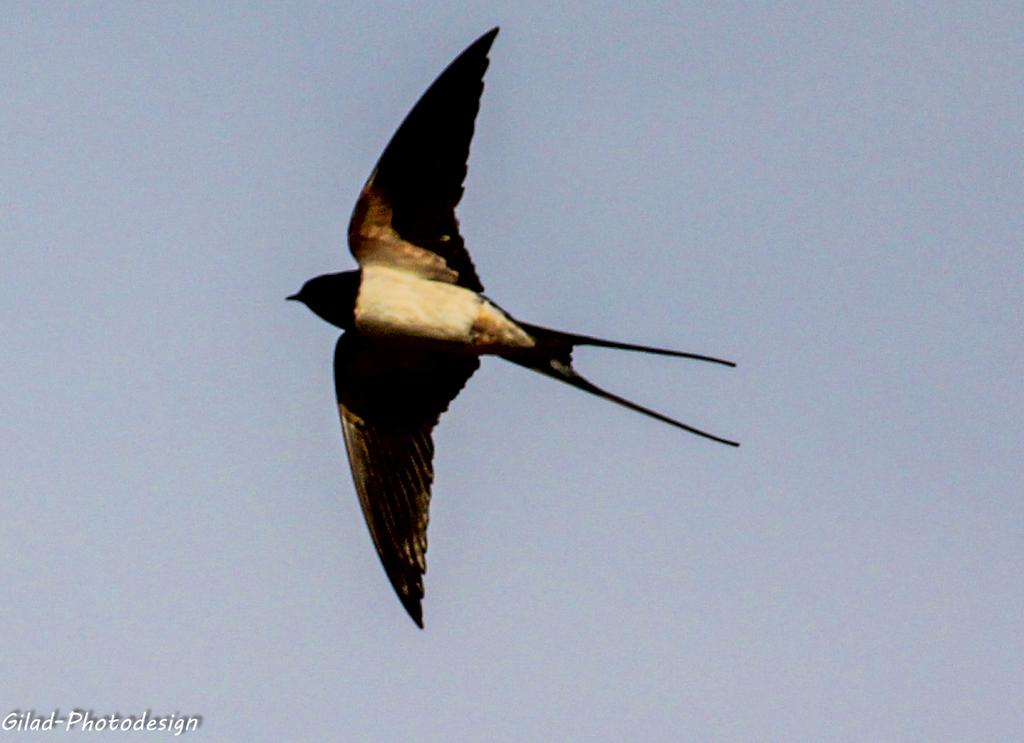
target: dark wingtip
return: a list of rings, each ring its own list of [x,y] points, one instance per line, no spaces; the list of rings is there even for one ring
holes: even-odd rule
[[[422,615],[422,607],[419,599],[401,597],[403,605],[410,617],[421,630],[424,629],[424,625]]]
[[[474,42],[470,45],[469,49],[483,49],[483,53],[485,54],[489,51],[492,44],[500,29],[497,25],[481,36]]]

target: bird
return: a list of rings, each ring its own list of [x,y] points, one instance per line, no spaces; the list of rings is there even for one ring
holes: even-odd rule
[[[691,426],[594,386],[573,368],[572,351],[582,345],[670,356],[736,366],[724,359],[564,332],[519,321],[487,297],[460,232],[455,210],[463,194],[469,152],[491,47],[499,30],[496,26],[467,47],[435,80],[410,111],[385,148],[358,197],[348,227],[348,242],[359,269],[316,276],[287,299],[302,303],[318,317],[344,331],[337,342],[333,360],[336,400],[355,489],[373,542],[388,579],[410,617],[421,630],[429,511],[433,479],[433,429],[487,354],[498,357],[706,439],[732,446],[740,444]]]

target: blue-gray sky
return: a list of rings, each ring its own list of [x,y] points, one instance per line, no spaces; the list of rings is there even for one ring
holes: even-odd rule
[[[0,617],[0,709],[203,714],[202,740],[1007,741],[1024,729],[1024,392],[1024,250],[1024,16],[1018,3],[666,3],[633,5],[465,4],[5,3],[0,31],[0,348],[0,579],[7,595]],[[695,438],[495,360],[487,360],[439,426],[424,632],[414,628],[391,591],[362,522],[341,444],[330,371],[335,331],[284,298],[314,274],[352,267],[343,236],[352,203],[384,144],[419,94],[463,47],[496,23],[503,27],[493,50],[459,218],[488,295],[525,320],[586,333],[736,358],[738,370],[596,350],[578,353],[579,368],[599,384],[744,444],[738,451]]]

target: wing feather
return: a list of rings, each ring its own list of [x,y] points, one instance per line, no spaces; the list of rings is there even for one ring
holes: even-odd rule
[[[383,264],[410,269],[428,278],[454,283],[476,291],[483,290],[459,230],[455,209],[462,196],[469,151],[483,86],[483,77],[489,63],[487,54],[498,32],[496,27],[478,39],[447,67],[415,105],[389,142],[357,201],[349,226],[350,249],[361,265]]]
[[[431,434],[441,415],[479,365],[478,358],[398,350],[383,342],[348,333],[339,338],[335,353],[335,385],[344,438],[357,495],[373,541],[387,575],[408,614],[422,628],[423,575],[426,570],[427,532],[432,480],[434,447]]]

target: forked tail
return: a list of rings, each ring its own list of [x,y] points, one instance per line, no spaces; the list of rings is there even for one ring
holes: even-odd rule
[[[712,434],[688,425],[595,386],[572,368],[572,351],[575,346],[585,345],[693,359],[735,367],[734,362],[708,356],[634,344],[623,343],[557,331],[523,323],[518,323],[538,341],[535,348],[513,355],[505,355],[504,358],[523,367],[531,369],[617,404],[696,435],[730,446],[738,447],[739,443]]]

